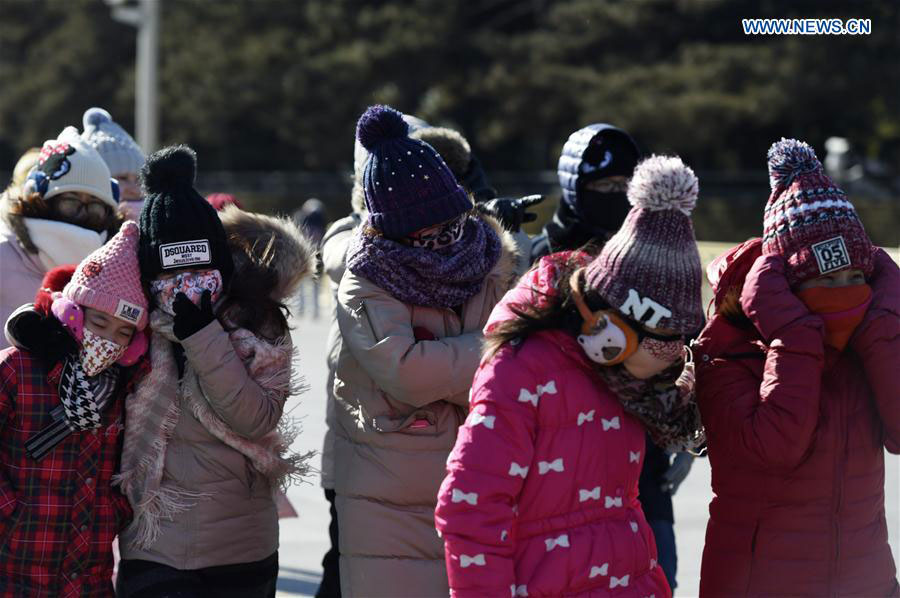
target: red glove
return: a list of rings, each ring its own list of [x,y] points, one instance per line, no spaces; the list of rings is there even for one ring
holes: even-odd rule
[[[763,255],[755,260],[747,275],[740,298],[743,311],[755,326],[767,343],[777,336],[781,330],[803,318],[813,316],[809,310],[791,290],[785,274],[785,264],[781,255]]]
[[[865,339],[869,337],[867,331],[874,321],[884,316],[891,314],[895,317],[900,317],[900,269],[891,257],[881,248],[875,250],[873,271],[870,277],[869,284],[872,289],[872,300],[863,320],[857,328],[850,340],[850,345],[858,354],[865,343]]]

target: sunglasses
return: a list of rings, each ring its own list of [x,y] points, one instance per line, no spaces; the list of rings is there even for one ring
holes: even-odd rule
[[[86,201],[76,196],[68,195],[64,194],[53,198],[49,201],[63,217],[70,218],[81,218],[83,213],[88,218],[92,220],[104,220],[110,216],[111,208],[107,205],[99,201],[91,200]]]

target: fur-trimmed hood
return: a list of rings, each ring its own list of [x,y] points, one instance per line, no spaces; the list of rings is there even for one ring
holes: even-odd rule
[[[281,301],[295,294],[302,279],[313,272],[315,263],[315,249],[312,243],[291,219],[283,217],[276,217],[244,211],[230,204],[219,215],[225,230],[235,266],[235,273],[251,271],[260,272],[264,271],[274,273],[277,280],[267,296],[271,299]]]
[[[488,276],[494,276],[506,282],[507,286],[511,288],[519,276],[517,269],[517,265],[521,251],[512,233],[503,229],[498,220],[491,216],[482,214],[481,218],[490,225],[494,229],[501,241],[501,251],[499,259],[492,269]]]

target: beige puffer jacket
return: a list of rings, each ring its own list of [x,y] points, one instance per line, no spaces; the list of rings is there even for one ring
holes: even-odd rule
[[[278,549],[278,512],[269,480],[252,466],[250,459],[212,434],[182,397],[183,388],[176,399],[181,406],[173,432],[166,445],[163,472],[163,488],[170,484],[187,492],[202,495],[192,507],[169,518],[159,517],[159,537],[147,549],[137,546],[138,531],[134,523],[120,535],[121,558],[147,560],[187,570],[264,560]],[[253,378],[254,367],[260,359],[276,359],[265,355],[271,342],[257,336],[247,339],[254,357],[242,360],[238,342],[241,331],[230,336],[217,319],[181,342],[186,359],[186,369],[196,372],[208,405],[220,421],[241,437],[258,443],[279,425],[286,397],[284,393],[272,392],[273,382]],[[235,277],[246,271],[241,268],[266,266],[276,272],[279,280],[268,296],[281,300],[295,292],[301,278],[311,272],[314,256],[312,246],[291,222],[232,208],[220,213],[235,263]],[[290,335],[283,328],[272,352],[290,351]],[[132,502],[143,498],[126,494]],[[165,340],[154,334],[154,343]],[[133,503],[136,515],[141,508]],[[129,439],[126,419],[126,444]]]
[[[453,310],[406,305],[370,281],[347,270],[338,291],[338,319],[342,340],[334,384],[337,411],[335,492],[340,530],[340,566],[342,595],[347,597],[412,596],[447,596],[448,590],[443,545],[434,528],[434,509],[447,458],[456,441],[457,429],[466,417],[470,385],[480,359],[482,328],[494,306],[515,281],[518,249],[512,236],[494,223],[504,245],[500,259],[486,279],[482,290],[463,305],[461,319]],[[416,342],[412,328],[426,327],[438,340]]]

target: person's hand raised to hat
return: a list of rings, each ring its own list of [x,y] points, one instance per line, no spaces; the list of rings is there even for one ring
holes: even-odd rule
[[[496,218],[507,231],[515,233],[520,231],[523,223],[531,222],[537,219],[537,214],[525,211],[529,208],[542,202],[545,198],[540,195],[530,195],[519,198],[498,198],[482,203],[477,204],[477,209],[482,213]]]
[[[752,322],[767,343],[778,336],[783,329],[803,318],[814,315],[809,310],[791,289],[786,276],[786,265],[782,256],[775,254],[761,255],[755,260],[746,277],[740,299],[741,306],[745,314]],[[817,315],[820,325],[824,330],[824,324]]]
[[[211,294],[209,290],[205,290],[202,294],[199,308],[183,293],[178,293],[173,303],[173,308],[175,312],[173,330],[176,337],[180,340],[184,340],[204,328],[215,319],[211,303]]]
[[[885,317],[892,318],[900,317],[900,268],[887,252],[879,248],[874,250],[873,261],[873,270],[868,282],[872,290],[872,299],[863,320],[857,328],[850,340],[850,346],[859,354],[863,354],[868,339],[873,338],[868,332],[875,321]]]

